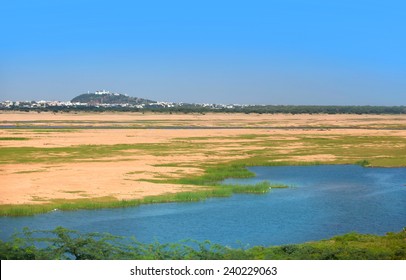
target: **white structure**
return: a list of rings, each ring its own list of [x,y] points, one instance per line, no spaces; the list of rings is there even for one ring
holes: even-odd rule
[[[104,88],[101,92],[100,90],[95,92],[96,95],[110,94],[110,91],[105,91]]]

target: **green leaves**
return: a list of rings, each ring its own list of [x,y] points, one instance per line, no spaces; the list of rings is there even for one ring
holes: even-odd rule
[[[1,260],[16,259],[75,259],[79,260],[86,259],[106,260],[133,259],[163,260],[170,259],[189,260],[254,259],[301,259],[305,260],[318,259],[406,259],[406,230],[396,233],[389,233],[384,236],[368,235],[351,233],[325,240],[300,244],[267,247],[259,246],[249,248],[242,246],[236,249],[212,243],[209,241],[199,242],[191,240],[185,240],[178,243],[163,244],[156,242],[149,244],[143,244],[132,238],[125,238],[103,233],[83,233],[59,227],[51,231],[31,231],[27,228],[13,236],[12,240],[7,242],[0,241],[0,256]]]

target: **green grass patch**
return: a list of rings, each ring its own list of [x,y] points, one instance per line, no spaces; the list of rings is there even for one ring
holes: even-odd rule
[[[241,139],[245,139],[249,140],[251,139],[266,138],[270,136],[271,135],[265,134],[242,134],[244,135],[239,135],[235,137],[231,137],[229,138]]]
[[[89,160],[105,158],[122,155],[123,156],[132,154],[128,150],[137,151],[147,151],[151,154],[155,154],[164,152],[168,153],[171,149],[161,144],[119,144],[115,145],[83,145],[64,147],[54,147],[50,148],[38,147],[0,147],[0,163],[60,163],[81,160]]]
[[[95,198],[87,199],[89,198],[77,199],[57,199],[51,200],[45,203],[37,204],[32,204],[10,205],[5,204],[0,206],[0,216],[31,216],[36,214],[47,213],[52,211],[56,211],[60,210],[65,211],[69,211],[83,209],[89,209],[111,208],[117,205],[118,200],[113,197],[98,197],[100,198]],[[36,201],[45,201],[41,198],[40,200]]]
[[[256,259],[269,259],[292,260],[402,260],[406,259],[406,242],[404,242],[406,235],[405,228],[400,233],[388,233],[383,236],[356,233],[354,232],[331,238],[331,239],[305,243],[303,244],[295,244],[279,246],[265,247],[258,246],[248,249],[249,255]]]
[[[247,169],[245,163],[235,162],[230,164],[220,164],[208,165],[204,167],[205,172],[201,175],[194,175],[186,176],[182,178],[173,179],[169,179],[165,182],[177,184],[197,185],[202,186],[213,185],[217,185],[221,181],[228,178],[248,178],[253,177],[256,175]]]
[[[0,137],[0,141],[21,141],[30,140],[30,138],[22,137]]]
[[[84,193],[84,191],[79,190],[76,190],[72,191],[62,191],[60,192],[72,194]]]
[[[53,163],[70,162],[80,160],[93,160],[100,159],[108,161],[108,157],[125,156],[141,153],[157,156],[167,156],[177,154],[187,154],[191,151],[195,151],[204,150],[206,146],[202,144],[180,143],[175,143],[152,143],[104,145],[80,145],[65,147],[0,147],[0,164],[5,163]]]
[[[271,184],[271,183],[267,181],[263,181],[254,185],[243,185],[239,184],[225,185],[219,185],[220,187],[225,188],[230,188],[233,193],[258,194],[263,194],[268,192],[273,188],[285,188],[289,187],[287,185],[277,184]]]
[[[126,175],[130,175],[139,174],[145,173],[145,171],[130,171],[132,172],[127,172]]]
[[[0,216],[27,216],[55,211],[62,211],[87,210],[106,208],[113,208],[134,207],[143,204],[159,203],[178,202],[188,202],[201,201],[213,197],[228,197],[236,193],[257,194],[262,194],[268,192],[273,188],[288,187],[280,185],[273,185],[266,181],[253,185],[233,185],[217,184],[192,191],[165,194],[154,196],[148,196],[140,199],[128,200],[119,200],[110,196],[94,198],[66,199],[54,199],[42,204],[3,205],[0,205]],[[66,191],[66,193],[78,193],[82,191]],[[44,201],[42,198],[40,201]]]
[[[355,164],[365,167],[370,166],[370,162],[367,160],[359,160],[361,161],[357,161]]]
[[[301,137],[297,136],[295,140],[279,140],[263,139],[254,143],[258,150],[240,150],[245,158],[233,160],[227,160],[227,156],[234,154],[221,153],[224,159],[214,159],[210,161],[209,153],[206,162],[171,162],[158,164],[155,166],[178,167],[192,167],[204,171],[198,174],[186,175],[180,178],[174,178],[174,175],[179,176],[182,172],[164,175],[157,173],[156,179],[145,180],[152,182],[196,186],[195,190],[174,194],[168,194],[136,200],[126,200],[85,198],[81,200],[67,201],[51,201],[47,204],[23,206],[15,205],[0,205],[0,215],[9,215],[13,216],[30,215],[47,212],[56,208],[62,210],[90,209],[135,206],[145,203],[188,201],[196,201],[212,197],[225,197],[237,193],[265,193],[267,188],[275,188],[275,186],[226,186],[220,183],[226,178],[248,178],[256,176],[245,167],[254,166],[315,165],[327,163],[322,161],[291,161],[288,157],[321,154],[331,154],[337,159],[328,161],[327,164],[358,164],[364,166],[406,166],[406,153],[401,152],[406,149],[406,141],[403,137],[389,136],[348,136],[334,135],[330,137],[314,135],[306,135]],[[209,147],[205,144],[185,141],[180,142],[175,141],[168,143],[134,144],[100,145],[84,145],[58,148],[10,147],[0,147],[0,163],[62,163],[82,160],[97,161],[108,161],[111,156],[127,156],[140,153],[161,156],[172,155],[180,153],[184,154],[205,153]],[[281,148],[290,145],[299,144],[298,148],[280,155],[275,148]],[[139,171],[128,172],[127,175],[135,174]],[[247,139],[251,140],[253,136],[248,133]]]
[[[40,172],[44,172],[47,170],[45,169],[36,169],[34,170],[26,170],[22,171],[14,172],[14,174],[24,174],[33,173]]]
[[[80,130],[76,129],[68,129],[70,128],[64,129],[66,128],[61,129],[57,128],[45,129],[32,129],[30,128],[26,130],[36,133],[62,133],[77,132]]]
[[[406,166],[406,153],[400,151],[406,151],[406,141],[403,137],[381,136],[373,136],[369,137],[359,136],[336,136],[330,137],[304,136],[295,140],[276,140],[264,139],[265,135],[242,135],[250,141],[238,143],[239,147],[233,146],[231,150],[225,150],[218,153],[226,159],[229,155],[244,154],[249,158],[244,159],[245,165],[250,166],[251,160],[259,161],[258,158],[263,158],[262,163],[291,156],[302,156],[318,154],[331,154],[338,159],[327,163],[353,163],[358,161],[367,160],[371,166]],[[217,147],[217,143],[206,142],[193,143],[193,141],[174,141],[169,143],[128,144],[106,145],[81,145],[65,147],[0,147],[0,163],[53,163],[89,160],[108,160],[108,157],[127,156],[136,153],[140,153],[163,157],[179,154],[204,154],[211,155],[208,151],[212,147]],[[290,145],[300,144],[304,148],[295,148],[284,154],[279,154],[277,149]],[[182,162],[177,163],[164,163],[168,166],[182,166]],[[200,162],[195,167],[208,167],[206,163]],[[252,136],[261,140],[252,142]],[[225,147],[235,143],[224,143]],[[252,150],[253,145],[256,149]]]

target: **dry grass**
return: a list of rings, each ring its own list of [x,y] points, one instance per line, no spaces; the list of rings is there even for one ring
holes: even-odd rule
[[[57,114],[7,113],[0,115],[0,121],[10,123],[29,122],[33,125],[52,124],[67,124],[69,129],[0,129],[0,204],[6,205],[25,204],[39,204],[57,199],[89,199],[103,197],[112,197],[119,200],[137,199],[170,193],[202,190],[197,184],[179,183],[178,179],[198,177],[210,168],[235,164],[239,166],[283,164],[305,164],[312,162],[335,164],[360,162],[366,159],[371,165],[390,166],[406,166],[406,130],[359,129],[362,127],[392,127],[406,122],[406,116],[311,115],[260,115],[226,114],[190,115],[128,114],[113,113],[99,114]],[[126,127],[133,122],[145,125],[188,126],[227,126],[227,129],[70,129],[82,124],[98,126],[112,125]],[[317,129],[325,126],[353,126],[358,129]],[[254,127],[267,125],[286,128],[282,129],[266,129]],[[25,141],[7,141],[16,136]],[[233,126],[251,127],[247,129],[232,129]],[[295,126],[309,126],[304,129],[290,129]]]

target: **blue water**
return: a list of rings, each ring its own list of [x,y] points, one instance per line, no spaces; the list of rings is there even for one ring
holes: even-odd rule
[[[406,224],[406,168],[367,168],[351,165],[322,165],[316,166],[256,167],[248,168],[257,174],[256,178],[244,179],[227,179],[226,183],[254,183],[265,180],[291,185],[286,189],[273,189],[270,193],[263,195],[235,195],[230,198],[214,198],[201,202],[146,205],[134,208],[65,212],[58,211],[31,217],[0,217],[0,239],[7,240],[13,232],[18,231],[27,226],[31,229],[46,230],[61,226],[84,232],[108,232],[115,235],[126,236],[133,236],[141,242],[176,242],[184,239],[209,240],[215,243],[236,247],[240,244],[247,246],[288,244],[323,239],[353,231],[362,233],[381,234],[391,231],[400,231]]]

